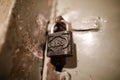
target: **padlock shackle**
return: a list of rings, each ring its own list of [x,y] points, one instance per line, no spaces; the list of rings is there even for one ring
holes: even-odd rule
[[[70,31],[70,27],[69,23],[64,20],[61,20],[61,22],[65,23],[66,27],[66,30],[69,31]],[[51,32],[51,34],[54,33],[54,28],[56,24],[57,23],[54,23],[51,28],[50,34]]]

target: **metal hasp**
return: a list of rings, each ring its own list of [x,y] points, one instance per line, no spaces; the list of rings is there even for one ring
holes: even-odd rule
[[[57,20],[56,18],[55,24],[53,24],[52,28],[51,26],[51,31],[48,35],[48,51],[47,49],[48,53],[47,56],[51,57],[54,56],[71,56],[72,54],[73,41],[72,37],[73,39],[72,35],[72,31],[71,33],[69,26],[70,27],[68,23],[62,18],[60,19],[62,20]]]

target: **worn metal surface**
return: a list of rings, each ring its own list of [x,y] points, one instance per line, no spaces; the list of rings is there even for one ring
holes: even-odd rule
[[[2,54],[0,57],[0,80],[40,80],[41,78],[42,67],[43,61],[43,53],[46,36],[46,27],[47,21],[49,18],[50,1],[49,4],[47,0],[17,0],[13,9],[11,18],[9,22],[8,28],[5,35],[4,32],[5,38],[4,44],[2,47],[0,55],[1,54]],[[4,11],[5,10],[4,7],[2,9],[0,4],[0,14],[1,14],[1,11],[3,11],[2,14],[0,17],[0,31],[2,31],[1,26],[1,19],[3,19],[4,18],[7,22],[7,15],[5,15],[10,9],[9,3],[11,0],[0,0],[0,2],[3,1],[1,4],[6,4],[6,11]],[[4,12],[6,13],[4,14],[3,14]],[[1,36],[0,39],[2,39]],[[2,26],[5,27],[7,26]],[[10,4],[12,4],[11,2]],[[12,0],[13,1],[15,0]]]
[[[64,67],[63,72],[59,73],[59,75],[60,76],[54,76],[53,73],[54,73],[58,74],[55,70],[55,68],[47,65],[50,64],[50,59],[47,57],[46,56],[44,67],[43,80],[59,80],[61,76],[64,76],[71,75],[66,79],[71,80],[120,80],[120,55],[120,42],[119,44],[120,38],[120,22],[119,24],[120,18],[120,1],[118,0],[73,0],[69,1],[71,0],[54,0],[54,2],[52,11],[51,20],[55,16],[63,15],[64,18],[70,22],[71,22],[74,29],[87,29],[99,27],[100,29],[96,31],[91,31],[77,32],[73,32],[74,41],[76,44],[76,53],[74,53],[74,56],[70,58],[67,58],[66,63],[66,64]],[[51,76],[55,78],[47,78]],[[51,69],[52,67],[52,71]]]
[[[72,55],[72,47],[73,47],[72,43],[73,45],[72,40],[72,32],[68,31],[59,31],[61,32],[56,32],[48,35],[48,53],[47,53],[49,57],[56,56],[68,56]]]

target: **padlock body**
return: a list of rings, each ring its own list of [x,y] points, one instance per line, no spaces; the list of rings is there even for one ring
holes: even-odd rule
[[[48,34],[48,43],[47,56],[51,57],[54,56],[72,56],[72,52],[73,48],[72,50],[73,46],[73,41],[72,32],[70,31],[59,31],[61,32],[57,32],[50,34]]]

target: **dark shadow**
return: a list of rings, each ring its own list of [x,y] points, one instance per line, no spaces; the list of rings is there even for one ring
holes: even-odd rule
[[[76,44],[74,42],[73,47],[73,55],[69,57],[66,57],[66,63],[64,67],[67,68],[73,68],[77,67],[77,57],[76,48]]]
[[[88,29],[73,29],[73,31],[78,32],[86,32],[91,31],[89,32],[93,31],[91,32],[96,32],[100,30],[99,28],[92,28]]]
[[[66,63],[66,57],[64,56],[53,56],[55,57],[51,57],[51,63],[55,66],[55,70],[59,72],[63,71],[62,70],[62,69]]]

